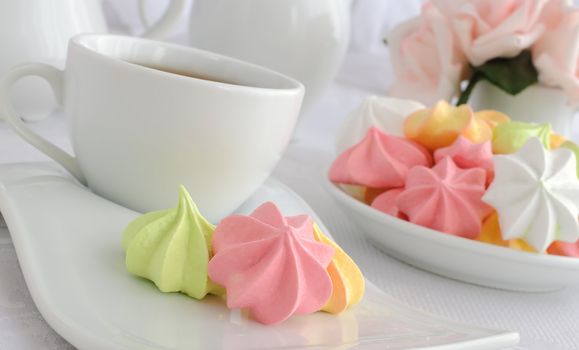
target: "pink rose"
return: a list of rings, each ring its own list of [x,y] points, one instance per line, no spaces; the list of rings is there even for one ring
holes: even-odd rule
[[[389,38],[390,54],[395,76],[395,81],[389,93],[393,96],[414,99],[426,105],[432,105],[442,98],[448,101],[459,91],[459,85],[463,77],[467,63],[456,42],[448,22],[441,12],[427,2],[422,8],[421,16],[407,21],[393,29]]]
[[[533,62],[539,73],[539,81],[543,84],[562,88],[567,95],[571,104],[575,106],[579,106],[579,11],[573,11],[563,18],[559,25],[548,31],[541,37],[533,47]]]
[[[491,59],[498,57],[513,57],[532,46],[535,42],[545,31],[548,26],[556,24],[564,11],[563,10],[566,4],[566,0],[431,0],[432,4],[449,18],[458,41],[470,63],[475,66],[480,65]]]

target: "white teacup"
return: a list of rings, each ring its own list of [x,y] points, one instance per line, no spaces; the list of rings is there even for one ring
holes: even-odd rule
[[[9,124],[25,140],[62,165],[72,174],[96,193],[117,203],[141,212],[166,208],[174,206],[178,185],[183,183],[209,220],[215,222],[231,212],[255,191],[269,175],[286,148],[298,116],[304,92],[303,86],[295,80],[264,68],[208,52],[167,43],[113,35],[83,34],[70,39],[65,71],[40,63],[25,64],[11,69],[0,82],[0,113],[4,113]],[[40,76],[50,83],[67,116],[75,158],[31,131],[17,115],[8,96],[9,88],[21,78],[30,75]]]

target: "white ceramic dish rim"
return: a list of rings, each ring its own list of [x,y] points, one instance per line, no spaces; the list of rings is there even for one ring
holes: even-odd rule
[[[323,179],[323,183],[326,189],[342,199],[349,207],[362,213],[374,220],[396,228],[403,232],[414,236],[418,236],[422,239],[453,247],[454,248],[472,252],[477,254],[498,256],[504,259],[514,261],[521,263],[553,267],[560,269],[579,270],[579,258],[568,257],[520,251],[511,248],[498,246],[464,238],[455,236],[405,221],[381,212],[374,208],[353,198],[339,188],[327,178],[328,171],[325,171]]]

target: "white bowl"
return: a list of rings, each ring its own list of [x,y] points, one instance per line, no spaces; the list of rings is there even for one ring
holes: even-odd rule
[[[382,250],[388,254],[413,266],[450,278],[484,286],[517,291],[535,292],[556,290],[571,285],[579,285],[579,259],[566,257],[526,252],[467,239],[447,234],[411,223],[383,213],[351,197],[325,178],[324,183],[329,191],[348,215],[362,228],[362,232]]]

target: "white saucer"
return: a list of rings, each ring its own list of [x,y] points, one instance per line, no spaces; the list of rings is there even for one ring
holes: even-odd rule
[[[349,196],[326,178],[323,183],[340,205],[361,228],[365,235],[381,249],[390,255],[411,265],[454,279],[489,287],[518,291],[536,292],[557,290],[570,285],[579,285],[579,259],[519,251],[450,235],[414,224],[383,213]]]
[[[38,308],[48,323],[67,340],[80,349],[102,350],[133,349],[240,349],[248,348],[283,349],[305,348],[312,349],[338,348],[391,349],[499,349],[518,343],[517,333],[486,330],[443,320],[403,306],[368,283],[367,292],[361,304],[337,316],[321,313],[295,317],[278,326],[265,326],[248,319],[242,313],[228,310],[222,300],[212,297],[200,302],[180,294],[162,294],[151,283],[128,274],[124,267],[124,255],[120,244],[123,227],[138,214],[99,197],[76,184],[54,165],[45,163],[0,165],[0,208],[10,230],[27,285]],[[269,180],[239,209],[239,213],[248,213],[264,201],[274,200],[287,216],[304,212],[316,216],[303,200],[283,185],[273,180]]]

